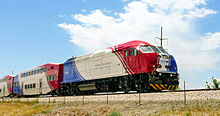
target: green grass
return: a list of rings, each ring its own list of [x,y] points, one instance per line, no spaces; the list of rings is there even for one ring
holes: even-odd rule
[[[186,116],[190,116],[190,113],[186,113]]]
[[[108,116],[122,116],[122,114],[116,111],[112,111],[108,114],[106,115]]]
[[[52,110],[49,109],[48,109],[41,111],[42,114],[46,114],[50,112]]]
[[[40,107],[41,107],[41,105],[37,105],[32,108],[37,109]]]

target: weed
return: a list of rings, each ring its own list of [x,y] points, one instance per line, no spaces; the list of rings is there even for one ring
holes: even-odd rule
[[[39,103],[38,100],[34,100],[33,103]]]
[[[50,112],[52,110],[49,109],[48,109],[41,111],[42,114],[46,114]]]
[[[135,102],[136,105],[140,103],[136,101]]]
[[[36,109],[40,107],[42,106],[39,105],[37,105],[32,108]]]
[[[108,116],[122,116],[122,114],[116,111],[112,111],[108,114],[106,115]]]
[[[19,103],[20,103],[20,100],[17,100],[14,102]]]
[[[190,113],[187,113],[186,116],[190,116]]]
[[[52,103],[56,103],[56,100],[53,100]]]

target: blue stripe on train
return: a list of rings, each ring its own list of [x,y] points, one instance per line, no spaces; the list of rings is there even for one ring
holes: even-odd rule
[[[66,83],[77,82],[86,80],[80,75],[80,74],[75,64],[75,59],[73,58],[69,59],[64,63],[63,80],[61,83],[64,84],[62,83]]]

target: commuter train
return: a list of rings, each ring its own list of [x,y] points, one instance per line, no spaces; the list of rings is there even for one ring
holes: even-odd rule
[[[0,79],[0,96],[25,96],[44,95],[48,94],[53,95],[71,95],[88,94],[92,94],[96,92],[119,91],[123,91],[126,93],[130,91],[145,92],[151,91],[174,90],[178,89],[179,81],[179,75],[177,71],[177,65],[175,60],[173,56],[169,54],[161,47],[154,46],[146,42],[136,40],[132,41],[105,49],[105,50],[87,54],[81,56],[69,58],[65,63],[50,63],[39,66],[38,67],[23,71],[16,75],[11,76],[11,75],[6,76]]]

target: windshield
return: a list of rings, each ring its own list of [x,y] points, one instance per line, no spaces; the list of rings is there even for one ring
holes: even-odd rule
[[[168,54],[162,47],[158,47],[163,53]]]
[[[144,53],[153,53],[152,49],[150,47],[146,45],[142,45],[138,48]]]
[[[161,53],[155,46],[151,46],[152,49],[157,53]]]

